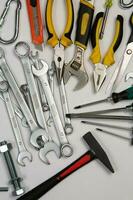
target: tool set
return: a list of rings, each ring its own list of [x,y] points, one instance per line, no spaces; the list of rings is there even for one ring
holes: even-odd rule
[[[88,71],[84,61],[89,39],[92,47],[92,52],[90,53],[88,65],[94,65],[93,76],[94,87],[97,94],[106,84],[105,78],[108,77],[109,67],[113,66],[117,61],[117,56],[115,60],[115,54],[120,45],[123,41],[125,30],[124,25],[128,27],[129,25],[125,20],[124,15],[116,14],[115,28],[110,24],[114,34],[111,44],[102,59],[103,48],[100,39],[106,38],[109,39],[108,35],[104,37],[105,27],[107,28],[114,2],[113,0],[104,0],[105,4],[105,12],[100,12],[95,15],[96,5],[96,0],[79,0],[79,8],[77,11],[77,18],[75,21],[75,5],[74,0],[66,0],[62,3],[66,6],[66,24],[63,33],[58,35],[56,31],[55,19],[60,12],[54,12],[54,8],[56,0],[47,0],[45,13],[40,0],[25,0],[26,10],[29,19],[29,23],[31,34],[31,40],[37,50],[32,49],[30,45],[25,41],[17,41],[13,47],[14,57],[19,60],[18,64],[22,65],[25,82],[19,85],[17,78],[13,72],[12,66],[6,47],[18,40],[19,33],[25,30],[21,29],[20,18],[21,10],[24,9],[22,0],[6,0],[5,7],[0,17],[0,32],[4,24],[12,3],[15,2],[15,18],[14,33],[11,39],[3,39],[0,35],[0,98],[5,106],[11,125],[18,151],[16,160],[17,166],[13,160],[10,152],[12,145],[6,141],[0,142],[0,153],[3,153],[8,169],[11,178],[10,182],[14,188],[13,196],[22,196],[17,199],[24,200],[37,200],[72,173],[93,160],[98,159],[110,172],[115,173],[112,165],[106,153],[90,131],[83,136],[84,140],[89,147],[89,150],[65,168],[53,176],[25,194],[25,190],[20,183],[22,179],[18,177],[16,167],[27,167],[28,164],[34,165],[34,157],[32,152],[37,151],[40,161],[48,167],[52,162],[48,156],[50,152],[54,152],[58,158],[70,158],[74,153],[74,145],[71,141],[71,133],[74,133],[74,127],[72,123],[72,119],[82,118],[89,119],[101,119],[129,121],[133,121],[133,103],[121,107],[78,113],[70,113],[69,104],[70,106],[67,84],[71,76],[76,78],[78,82],[73,90],[80,93],[82,88],[86,87],[91,80],[91,75]],[[119,87],[133,54],[133,11],[128,20],[130,23],[131,33],[126,46],[120,65],[117,66],[106,88],[106,92],[112,88],[113,94],[106,98],[74,107],[74,109],[78,109],[106,102],[111,102],[115,103],[127,100],[133,100],[133,86],[129,86],[127,89],[120,92],[114,92]],[[128,137],[120,135],[112,131],[96,128],[100,126],[128,131],[133,135],[133,127],[129,127],[117,125],[87,121],[81,121],[82,124],[93,125],[97,131],[110,134],[130,141],[133,145],[133,137]],[[49,45],[54,50],[51,63],[41,55],[45,45]],[[126,3],[124,0],[120,0],[116,4],[125,9],[133,7],[133,2]],[[67,52],[74,43],[75,52],[72,59],[67,60]],[[121,112],[122,111],[129,112],[129,115],[107,115],[107,113]],[[125,83],[133,76],[133,72],[129,71],[125,77]],[[29,135],[29,141],[25,141],[23,133],[24,129]],[[74,41],[72,31],[76,20],[75,40]],[[7,192],[9,187],[0,187],[0,192]],[[48,36],[46,44],[44,34],[45,29]],[[57,98],[55,93],[56,89],[60,96]],[[43,28],[46,23],[46,29]],[[93,20],[94,14],[96,18]],[[45,23],[43,20],[45,15]],[[24,23],[22,18],[21,23]],[[103,45],[105,40],[102,40]],[[26,160],[30,161],[27,164]]]

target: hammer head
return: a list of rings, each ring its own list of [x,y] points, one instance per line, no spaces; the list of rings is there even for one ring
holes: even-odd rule
[[[114,172],[114,170],[108,157],[106,153],[101,146],[94,137],[91,133],[91,132],[88,133],[83,136],[83,137],[86,143],[89,145],[90,149],[90,150],[94,156],[102,162],[113,174]]]

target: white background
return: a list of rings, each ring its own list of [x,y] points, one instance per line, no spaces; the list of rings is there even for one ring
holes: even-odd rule
[[[67,199],[71,200],[75,199],[80,200],[82,199],[87,200],[89,199],[94,200],[133,200],[133,194],[132,190],[133,180],[133,149],[128,142],[105,134],[96,133],[95,127],[81,124],[79,120],[73,120],[74,131],[72,135],[69,136],[69,140],[74,149],[74,153],[72,157],[68,159],[61,158],[59,161],[52,152],[48,156],[52,163],[49,167],[41,162],[38,156],[38,152],[35,151],[29,143],[30,132],[27,130],[21,127],[24,139],[27,147],[33,156],[33,163],[25,162],[27,163],[26,167],[19,167],[16,161],[15,163],[19,176],[23,178],[22,186],[24,186],[26,192],[49,178],[61,170],[84,153],[87,149],[81,137],[88,131],[92,131],[107,152],[110,159],[115,170],[115,174],[111,174],[100,164],[96,160],[76,172],[61,183],[41,198],[47,200],[67,200]],[[73,107],[79,104],[106,97],[111,94],[105,94],[106,87],[114,71],[116,64],[109,69],[108,70],[108,76],[104,85],[98,94],[94,93],[92,77],[92,72],[94,68],[88,60],[91,50],[91,45],[89,44],[85,54],[85,66],[90,78],[90,80],[86,86],[81,90],[73,93],[73,89],[76,83],[76,79],[71,78],[66,87],[70,110],[73,113]],[[104,39],[101,43],[102,54],[105,53],[113,38],[115,29],[115,20],[118,13],[124,16],[124,36],[121,45],[116,54],[116,63],[118,63],[122,56],[128,39],[130,34],[129,18],[133,9],[124,10],[119,7],[117,0],[115,0],[113,6],[110,10],[106,29]],[[17,148],[4,103],[0,100],[0,141],[4,140],[4,139],[12,143],[14,147],[12,153],[15,162],[17,158]],[[17,80],[19,85],[25,82],[22,66],[14,53],[14,44],[7,46],[0,45],[0,46],[4,48],[8,62]],[[54,5],[53,12],[54,25],[59,36],[64,30],[66,19],[66,10],[64,1],[60,0],[56,0]],[[25,1],[22,1],[21,17],[20,24],[20,33],[17,42],[21,40],[27,41],[31,46],[32,50],[34,47],[31,42],[30,30]],[[1,36],[7,38],[11,37],[14,29],[14,12],[15,4],[10,11],[5,26],[1,31]],[[8,183],[9,177],[6,164],[5,163],[2,154],[0,157],[0,186],[6,186]],[[47,36],[46,29],[44,26],[44,35],[45,43],[43,52],[40,53],[40,57],[43,58],[49,65],[53,58],[54,51],[46,44]],[[132,102],[123,102],[115,105],[108,103],[103,104],[81,110],[82,111],[86,111],[125,106]],[[9,200],[16,199],[16,197],[12,197],[11,193],[13,189],[11,185],[9,193],[0,193],[0,199]],[[66,49],[66,61],[70,61],[74,53],[74,45]],[[104,11],[104,0],[98,1],[95,2],[96,11],[95,14],[100,11]],[[123,78],[123,80],[119,86],[118,91],[125,89],[132,84],[132,79],[125,83]],[[79,0],[73,0],[75,15],[75,22],[76,21],[79,4]],[[132,126],[131,122],[122,122],[108,121],[109,123],[123,125],[130,127]],[[41,0],[41,6],[44,20],[46,2],[47,1]],[[1,14],[6,0],[1,0],[0,12]],[[130,133],[116,130],[113,130],[118,133],[129,136]],[[76,22],[73,30],[72,38],[74,41]],[[131,71],[131,62],[127,71]],[[53,135],[56,134],[51,131]],[[124,112],[123,114],[129,114]]]

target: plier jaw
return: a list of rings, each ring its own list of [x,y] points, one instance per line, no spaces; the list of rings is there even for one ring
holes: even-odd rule
[[[63,76],[63,70],[65,57],[64,52],[64,46],[61,44],[59,43],[55,46],[54,51],[55,49],[54,59],[55,67],[57,75],[59,81],[61,81]]]
[[[94,84],[96,92],[98,92],[100,89],[103,83],[106,78],[107,73],[105,72],[107,71],[106,66],[100,63],[99,63],[95,65],[95,70],[93,75],[94,77]]]

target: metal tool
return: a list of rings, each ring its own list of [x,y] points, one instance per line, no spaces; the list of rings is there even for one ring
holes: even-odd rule
[[[113,0],[106,0],[105,3],[106,10],[105,10],[102,23],[100,34],[99,38],[102,39],[103,39],[103,37],[104,33],[107,20],[110,8],[111,8],[113,4]]]
[[[111,172],[114,173],[114,170],[111,164],[107,155],[101,146],[90,132],[83,136],[83,138],[88,146],[90,147],[90,150],[88,151],[83,155],[79,158],[64,169],[49,179],[39,185],[18,199],[19,200],[29,200],[27,199],[33,200],[38,199],[40,198],[55,186],[62,181],[67,177],[77,170],[81,168],[83,166],[89,163],[95,159],[99,159],[104,166]]]
[[[39,94],[42,107],[43,111],[45,112],[49,110],[48,104],[45,96],[44,92],[40,83],[40,80],[39,82],[37,78],[36,82],[37,80],[38,90]],[[34,55],[32,51],[31,51],[30,55],[29,55],[33,63],[36,67],[37,68],[39,69],[41,66],[39,64],[39,54],[37,50]]]
[[[13,107],[11,98],[9,92],[9,86],[7,82],[8,81],[3,81],[1,82],[0,83],[0,91],[3,95],[4,100],[5,98],[6,103],[6,105],[5,103],[8,113],[9,117],[12,127],[13,131],[16,141],[18,149],[18,155],[17,159],[18,163],[22,166],[25,166],[25,164],[24,160],[27,159],[31,162],[32,162],[32,154],[28,151],[26,147],[23,139],[22,136],[18,123],[16,117],[15,112]]]
[[[77,25],[75,42],[76,48],[74,58],[67,64],[65,64],[64,69],[64,73],[63,77],[64,79],[64,83],[66,84],[71,76],[75,76],[77,78],[78,82],[74,90],[78,90],[82,88],[87,84],[88,80],[89,79],[84,67],[84,51],[86,50],[90,34],[91,30],[91,28],[94,12],[94,8],[93,3],[94,5],[94,0],[80,0],[80,7],[78,13]]]
[[[29,19],[31,32],[32,40],[33,43],[38,50],[42,50],[42,45],[44,41],[43,34],[43,23],[42,19],[41,12],[40,0],[26,0],[27,8]]]
[[[63,71],[65,60],[64,51],[68,46],[72,44],[71,36],[73,25],[74,20],[74,16],[73,5],[72,0],[66,0],[67,7],[68,13],[68,20],[66,25],[65,30],[63,34],[60,39],[58,37],[55,31],[54,24],[53,26],[52,13],[53,1],[49,0],[47,1],[46,14],[46,19],[47,29],[49,36],[48,41],[47,41],[49,45],[53,47],[55,51],[54,56],[54,60],[56,75],[57,80],[59,89],[60,97],[62,108],[63,115],[65,127],[65,130],[66,134],[69,134],[73,132],[73,128],[71,122],[71,120],[66,118],[66,114],[69,113],[68,103],[67,98],[66,92],[63,79]]]
[[[105,115],[101,114],[103,115],[97,114],[91,114],[93,115],[89,114],[89,115],[85,113],[80,113],[82,114],[76,113],[78,114],[74,113],[70,114],[72,113],[66,115],[67,117],[72,119],[83,118],[87,118],[92,119],[90,118],[95,119],[106,119],[121,120],[130,120],[128,121],[133,120],[133,117],[131,116],[123,116],[119,115],[121,116],[113,115]]]
[[[39,127],[36,123],[25,101],[20,91],[15,79],[12,74],[5,58],[5,54],[2,48],[0,48],[0,67],[11,89],[24,115],[31,130],[31,133],[30,142],[36,149],[40,149],[39,154],[39,155],[42,160],[43,157],[43,162],[46,162],[44,163],[49,164],[49,162],[46,156],[48,152],[53,151],[56,153],[57,157],[60,157],[60,150],[58,146],[54,143],[51,141],[50,143],[50,141],[44,145],[45,142],[47,141],[45,138],[46,133],[44,129]],[[44,141],[43,144],[39,144],[39,139],[42,141]]]
[[[61,152],[63,156],[68,157],[72,155],[73,154],[73,150],[71,144],[69,144],[68,140],[64,131],[58,111],[53,97],[49,84],[47,76],[48,68],[48,66],[46,62],[42,60],[40,60],[42,67],[41,69],[36,69],[35,66],[32,66],[33,73],[36,77],[37,76],[41,83],[44,90],[51,113],[53,118],[54,124],[56,128],[59,140],[60,140],[61,148]]]
[[[126,81],[127,81],[131,78],[133,78],[133,72],[130,72],[126,75],[125,80]]]
[[[14,188],[14,190],[13,195],[18,196],[24,194],[25,191],[24,190],[21,186],[20,183],[22,180],[22,178],[18,177],[14,163],[12,159],[12,157],[10,151],[12,147],[10,143],[8,143],[5,141],[1,142],[0,143],[0,153],[3,153],[5,159],[9,172],[9,173],[11,177],[10,183],[13,184]]]
[[[122,79],[126,69],[127,69],[127,67],[133,55],[133,13],[132,13],[130,18],[131,34],[129,39],[127,43],[127,47],[126,47],[122,61],[122,62],[119,69],[117,68],[116,67],[116,72],[114,72],[114,74],[112,78],[114,80],[115,80],[113,85],[112,90],[115,91],[119,84]]]
[[[116,103],[123,100],[132,100],[133,98],[133,86],[119,93],[111,93],[113,94],[109,97],[108,98],[93,102],[84,104],[82,105],[77,106],[73,109],[78,109],[88,106],[96,105],[97,104],[106,102],[110,102],[114,101],[112,102]]]
[[[18,106],[17,104],[16,106],[16,104],[12,102],[15,114],[18,116],[21,121],[23,127],[28,128],[29,128],[29,126],[26,120],[26,119],[23,114],[21,110]],[[1,76],[2,80],[5,80],[5,78],[2,71],[1,70],[0,68],[0,78]],[[2,100],[6,103],[6,102],[2,96]]]
[[[129,128],[130,127],[120,126],[113,125],[102,123],[100,123],[88,121],[81,121],[81,123],[89,125],[100,126],[111,128],[115,129],[119,129],[129,131],[132,133],[133,133],[133,127]]]
[[[117,16],[116,21],[116,26],[115,31],[114,38],[106,54],[101,62],[102,55],[101,54],[99,40],[99,36],[100,32],[101,24],[103,20],[103,12],[101,12],[97,14],[95,21],[92,28],[91,41],[92,46],[93,50],[91,55],[89,59],[91,60],[91,61],[95,66],[94,75],[93,73],[94,80],[94,84],[96,92],[98,92],[103,84],[106,78],[107,74],[107,68],[111,66],[115,63],[115,60],[114,55],[116,51],[120,45],[123,37],[123,17],[120,15]]]
[[[27,84],[24,84],[20,86],[20,90],[23,95],[24,98],[33,116],[36,121],[36,118],[33,106],[31,98],[29,89]]]
[[[13,37],[9,40],[2,39],[0,36],[0,43],[5,44],[5,45],[10,44],[14,42],[15,42],[18,37],[19,31],[19,24],[20,16],[21,4],[20,0],[7,0],[6,5],[5,3],[5,8],[1,16],[0,17],[0,27],[1,29],[5,21],[5,19],[9,10],[11,3],[14,2],[17,4],[16,10],[15,21],[15,29]]]
[[[112,109],[100,110],[90,112],[80,113],[81,114],[85,114],[85,113],[89,115],[90,113],[90,115],[95,114],[103,114],[113,112],[127,111],[133,113],[133,103],[131,104],[130,105],[119,108]]]
[[[133,0],[132,0],[128,3],[125,3],[125,0],[119,0],[119,3],[122,8],[126,9],[127,8],[131,8],[133,5]]]
[[[110,131],[98,128],[96,128],[96,130],[101,132],[106,133],[113,136],[126,140],[130,141],[133,146],[133,138],[129,137],[131,138],[117,134]]]
[[[10,189],[8,187],[0,187],[0,192],[6,192]]]

